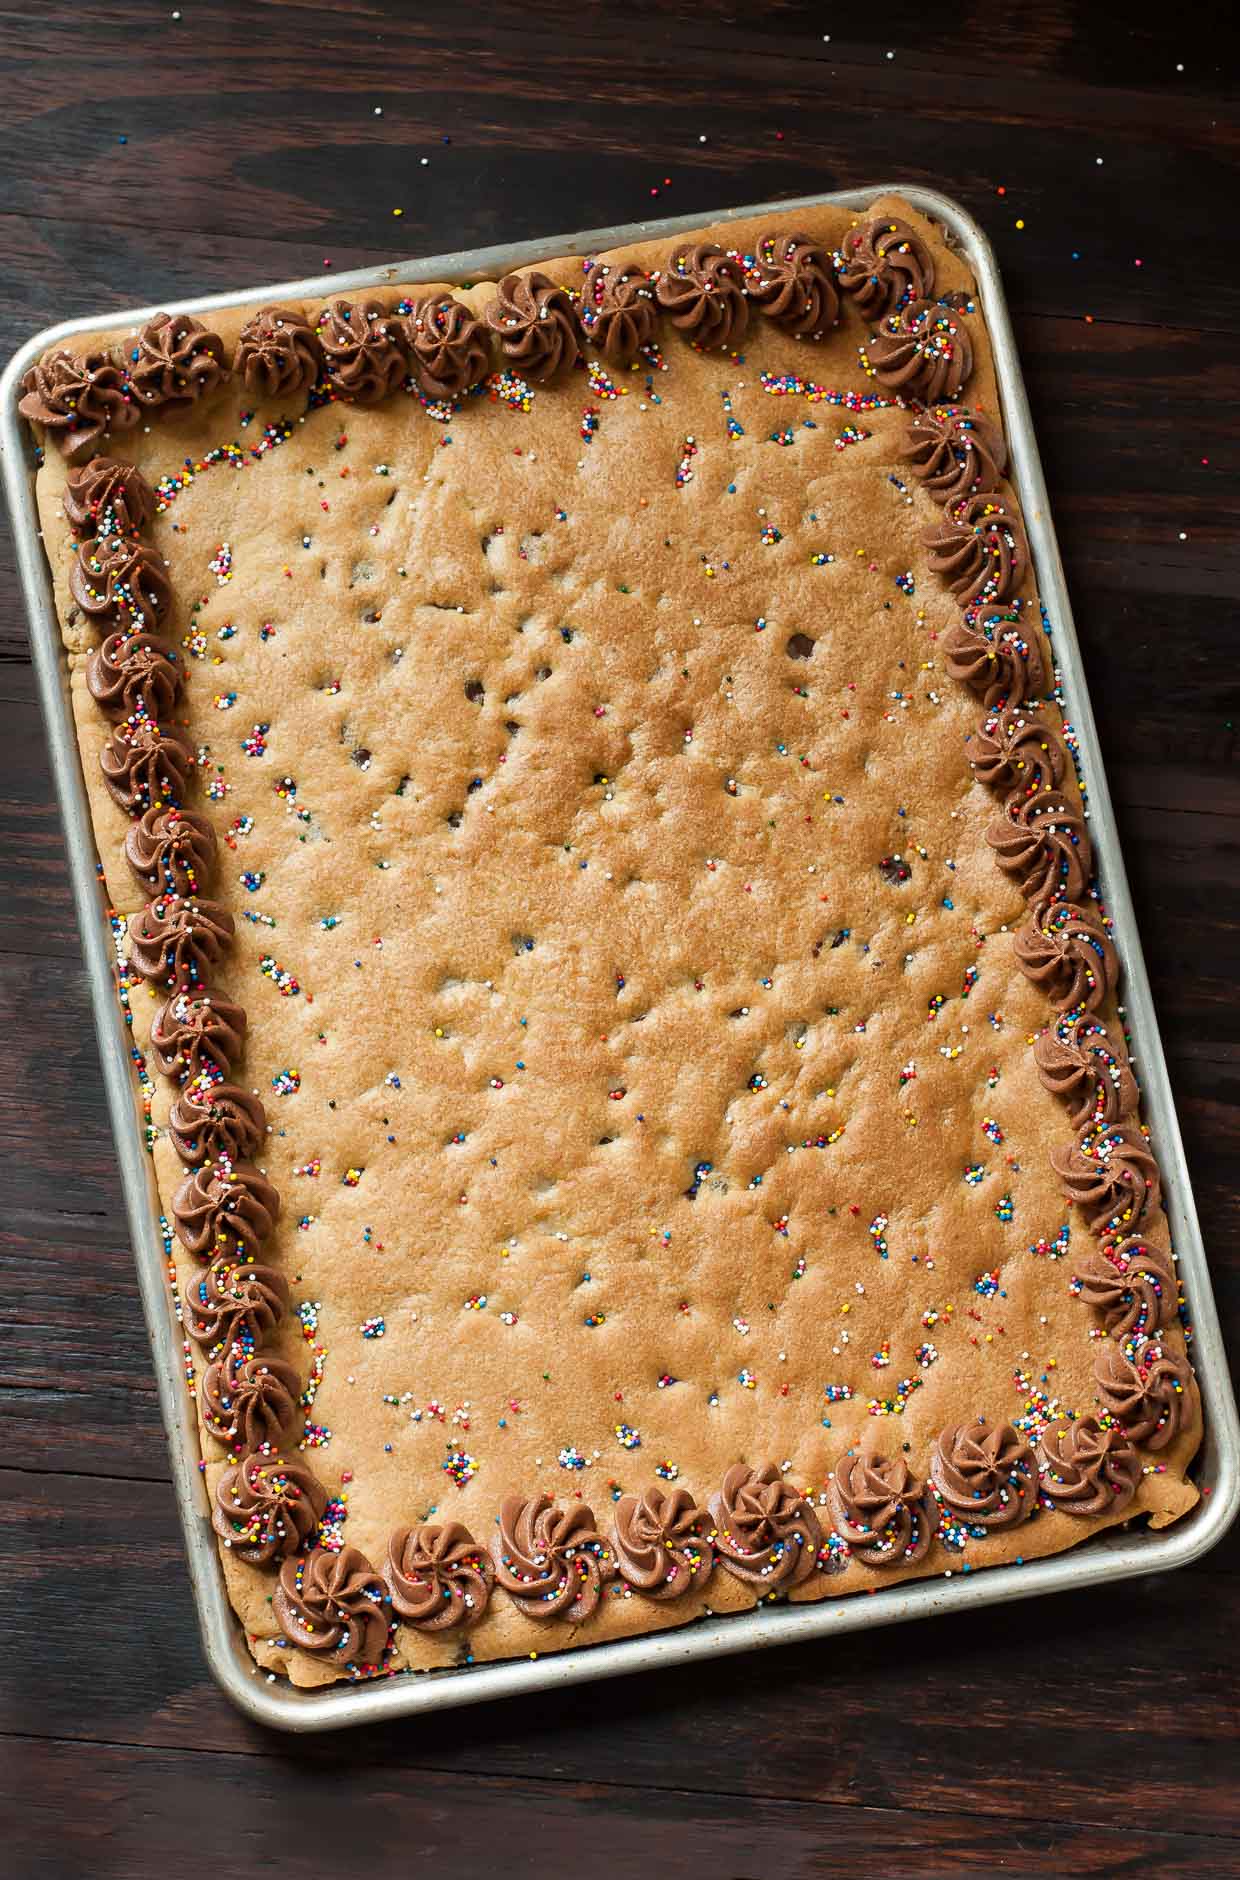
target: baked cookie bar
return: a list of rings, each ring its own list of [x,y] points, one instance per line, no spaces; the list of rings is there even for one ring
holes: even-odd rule
[[[164,1207],[170,1282],[228,1586],[257,1660],[304,1685],[585,1645],[769,1601],[835,1598],[1060,1551],[1120,1520],[1170,1521],[1189,1507],[1201,1418],[1158,1175],[1121,1016],[1116,955],[1008,458],[983,306],[941,231],[894,197],[858,215],[828,204],[478,280],[154,320],[55,351],[29,372],[20,406],[44,445],[37,485],[149,1144]]]

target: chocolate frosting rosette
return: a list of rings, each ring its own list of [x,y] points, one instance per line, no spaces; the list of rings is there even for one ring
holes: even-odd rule
[[[249,1354],[265,1343],[284,1317],[289,1301],[289,1289],[282,1271],[266,1265],[243,1262],[230,1253],[214,1261],[198,1281],[186,1288],[182,1306],[182,1323],[189,1338],[202,1349],[213,1354],[227,1351],[238,1341]]]
[[[726,1472],[719,1490],[709,1501],[716,1528],[715,1545],[720,1566],[763,1596],[802,1584],[814,1572],[824,1537],[818,1518],[805,1495],[783,1477],[773,1463],[754,1467],[737,1463]]]
[[[1074,1143],[1050,1151],[1050,1160],[1061,1181],[1065,1197],[1084,1212],[1094,1233],[1110,1233],[1134,1230],[1161,1206],[1161,1180],[1156,1160],[1142,1132],[1133,1124],[1122,1123],[1086,1128]]]
[[[223,1472],[217,1484],[212,1519],[213,1528],[231,1554],[253,1566],[262,1567],[300,1553],[311,1540],[326,1509],[327,1493],[312,1471],[300,1458],[253,1454]]]
[[[258,1096],[234,1084],[208,1080],[205,1075],[183,1087],[169,1112],[169,1133],[173,1146],[183,1163],[193,1168],[212,1160],[226,1160],[230,1165],[251,1161],[265,1139],[267,1128],[265,1108]]]
[[[228,375],[222,340],[189,315],[160,313],[143,327],[126,360],[129,383],[135,400],[149,411],[161,409],[169,416],[187,411],[226,382]]]
[[[81,541],[69,573],[69,587],[74,601],[87,619],[106,632],[131,631],[155,632],[172,607],[172,588],[164,560],[152,547],[129,536],[115,535]]]
[[[832,260],[826,249],[805,234],[768,232],[758,239],[748,291],[750,300],[776,325],[797,340],[817,340],[838,321],[840,303]]]
[[[659,277],[656,288],[658,303],[684,337],[703,349],[735,350],[743,341],[748,325],[749,312],[744,272],[740,261],[713,243],[699,243],[674,255],[668,268]]]
[[[200,987],[227,954],[236,927],[232,916],[222,904],[204,899],[165,895],[150,903],[129,923],[130,964],[143,978],[173,988]]]
[[[492,1559],[460,1522],[449,1521],[439,1525],[424,1523],[397,1529],[391,1537],[384,1575],[396,1617],[417,1630],[432,1633],[471,1626],[481,1618],[487,1607],[496,1575]]]
[[[139,409],[131,394],[121,363],[110,350],[94,350],[78,356],[62,348],[49,352],[24,375],[18,409],[24,417],[45,427],[61,454],[73,461],[84,457],[108,437],[131,430],[139,422]]]
[[[925,1557],[938,1526],[938,1509],[926,1482],[913,1472],[902,1457],[890,1458],[878,1453],[848,1452],[837,1465],[827,1489],[827,1506],[835,1532],[847,1543],[852,1556],[868,1566],[881,1568],[918,1563]]]
[[[1101,1315],[1106,1330],[1116,1341],[1148,1337],[1176,1318],[1179,1288],[1170,1252],[1136,1235],[1090,1248],[1075,1272],[1079,1298]]]
[[[969,686],[991,710],[1036,697],[1045,687],[1045,671],[1037,640],[1024,632],[1016,605],[1007,613],[983,606],[950,623],[940,639],[949,676]]]
[[[496,298],[486,307],[486,322],[499,337],[503,357],[519,374],[540,384],[550,381],[571,367],[579,356],[582,335],[578,311],[571,294],[538,270],[523,274],[511,272],[499,281]]]
[[[190,901],[209,884],[216,867],[217,841],[212,823],[205,817],[176,806],[149,807],[132,824],[125,841],[125,857],[136,879],[153,892],[157,899],[183,898]]]
[[[378,1670],[383,1663],[390,1630],[390,1597],[384,1581],[358,1549],[347,1544],[336,1551],[320,1545],[304,1555],[284,1560],[272,1602],[272,1613],[286,1638],[293,1644],[312,1653],[334,1656],[341,1665],[361,1670]]]
[[[525,1616],[538,1620],[565,1619],[575,1623],[588,1618],[597,1609],[604,1585],[616,1575],[616,1563],[611,1549],[598,1529],[592,1510],[579,1502],[563,1508],[545,1494],[530,1498],[509,1494],[501,1503],[498,1532],[492,1544],[497,1583]]]
[[[1156,1452],[1170,1445],[1182,1429],[1191,1425],[1195,1412],[1195,1395],[1191,1369],[1186,1357],[1163,1345],[1156,1337],[1120,1343],[1108,1339],[1101,1344],[1095,1362],[1095,1380],[1099,1400],[1107,1414],[1116,1419],[1132,1442]]]
[[[123,630],[111,634],[88,655],[86,670],[87,689],[106,717],[119,720],[142,714],[154,720],[167,719],[180,699],[184,678],[182,663],[173,644],[157,635]]]
[[[1041,1084],[1070,1104],[1070,1120],[1078,1130],[1092,1124],[1111,1123],[1137,1110],[1138,1091],[1125,1048],[1090,1012],[1072,1011],[1060,1014],[1054,1025],[1034,1041],[1033,1054]]]
[[[323,353],[328,379],[342,398],[360,405],[373,405],[401,389],[409,372],[401,317],[389,314],[379,301],[368,300],[356,305],[340,298],[319,312],[315,332]]]
[[[425,398],[446,403],[464,396],[490,374],[490,351],[487,328],[464,303],[449,295],[421,299],[403,319],[407,350],[411,358],[415,378]]]
[[[207,989],[193,992],[177,991],[159,1007],[151,1023],[150,1042],[159,1069],[164,1076],[185,1083],[207,1072],[209,1083],[216,1074],[222,1079],[240,1056],[248,1021],[245,1011],[213,990]]]
[[[899,219],[880,214],[850,230],[842,242],[837,260],[839,287],[865,319],[877,319],[893,312],[907,300],[931,296],[935,280],[934,262],[927,247],[908,224]]]
[[[232,1346],[207,1366],[200,1385],[200,1402],[205,1426],[220,1443],[247,1451],[274,1450],[291,1434],[300,1418],[300,1380],[293,1366],[267,1353],[247,1353],[242,1346]]]
[[[580,295],[580,317],[587,342],[611,364],[626,368],[657,343],[656,291],[650,277],[633,263],[595,263],[587,271]]]
[[[280,306],[267,306],[254,313],[240,330],[232,367],[249,395],[270,400],[290,397],[314,387],[324,365],[324,350],[318,335],[308,320],[296,310]]]
[[[189,1173],[174,1194],[171,1207],[177,1237],[190,1254],[210,1261],[228,1252],[252,1260],[273,1231],[280,1209],[279,1195],[272,1184],[253,1165],[206,1164]]]
[[[154,493],[143,474],[133,465],[100,454],[68,473],[62,501],[63,511],[76,539],[135,534],[150,526],[156,513]]]
[[[1046,1504],[1058,1511],[1082,1517],[1119,1513],[1131,1502],[1141,1479],[1141,1465],[1135,1449],[1117,1426],[1101,1424],[1097,1418],[1090,1416],[1077,1419],[1060,1417],[1051,1422],[1038,1441],[1036,1449],[1041,1497]]]
[[[1020,1525],[1033,1514],[1036,1506],[1036,1466],[1030,1445],[1009,1423],[989,1423],[982,1419],[954,1426],[941,1433],[932,1456],[930,1472],[932,1486],[942,1507],[972,1530],[998,1533]]]
[[[662,1603],[675,1600],[704,1586],[713,1569],[712,1520],[685,1488],[653,1485],[639,1495],[621,1495],[616,1505],[612,1542],[620,1577],[637,1592]]]
[[[1007,449],[1001,430],[977,411],[951,404],[933,404],[911,417],[902,454],[914,477],[935,501],[946,506],[975,494],[995,490],[1007,467]]]
[[[1118,959],[1108,932],[1095,910],[1060,901],[1034,911],[1028,923],[1016,932],[1013,942],[1014,956],[1023,971],[1059,1011],[1097,1011],[1118,979]]]

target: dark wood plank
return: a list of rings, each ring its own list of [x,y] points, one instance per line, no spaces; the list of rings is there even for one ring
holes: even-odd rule
[[[78,1754],[68,1746],[26,1740],[5,1745],[14,1785],[27,1797],[8,1842],[23,1880],[55,1880],[75,1869],[106,1880],[182,1867],[190,1847],[199,1872],[258,1872],[267,1860],[349,1873],[360,1860],[377,1880],[418,1870],[449,1871],[461,1880],[489,1880],[499,1872],[523,1880],[577,1872],[584,1861],[616,1880],[643,1880],[651,1872],[720,1871],[739,1880],[779,1873],[791,1880],[817,1880],[882,1864],[882,1870],[942,1877],[961,1872],[1112,1876],[1151,1871],[1166,1876],[1236,1873],[1229,1844],[1198,1834],[1140,1824],[1139,1840],[1076,1824],[1065,1813],[1049,1819],[1029,1794],[1030,1815],[990,1826],[967,1814],[913,1814],[909,1810],[818,1806],[753,1798],[729,1808],[687,1789],[639,1790],[617,1781],[552,1782],[484,1776],[452,1777],[419,1768],[415,1780],[334,1770],[328,1803],[319,1773],[307,1763],[102,1747],[95,1752],[88,1794],[83,1795]]]
[[[224,259],[235,231],[273,230],[305,241],[312,268],[339,243],[417,252],[807,191],[896,176],[937,185],[950,177],[969,207],[985,213],[1021,303],[1039,311],[1182,323],[1189,290],[1194,322],[1225,330],[1234,319],[1240,287],[1224,238],[1236,167],[1236,130],[1227,110],[1185,87],[1170,25],[1133,89],[1096,85],[1092,72],[1131,29],[1111,6],[1053,6],[1040,35],[1025,24],[1009,59],[991,49],[989,27],[923,41],[925,15],[908,5],[884,8],[879,28],[833,34],[828,45],[810,6],[753,14],[721,4],[673,9],[645,0],[619,22],[602,0],[529,7],[509,2],[462,11],[453,21],[395,4],[237,6],[228,0],[201,0],[177,22],[134,1],[110,6],[86,58],[77,13],[8,14],[0,71],[11,101],[8,210],[37,220],[53,249],[65,222],[62,266],[107,267],[116,305],[142,298],[133,275],[153,227],[216,237]],[[1078,30],[1082,77],[1048,69],[1035,41],[1062,39]],[[1221,17],[1197,76],[1234,66],[1235,20]],[[107,212],[81,235],[83,184]],[[1176,215],[1170,231],[1151,199],[1152,185]]]

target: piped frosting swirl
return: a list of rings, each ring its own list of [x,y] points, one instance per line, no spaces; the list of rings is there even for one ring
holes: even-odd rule
[[[1029,979],[1043,989],[1049,1001],[1061,1012],[1076,1010],[1097,1011],[1118,979],[1118,961],[1113,944],[1099,916],[1091,909],[1060,901],[1036,910],[1028,923],[1014,934],[1013,947],[1018,964]]]
[[[748,289],[750,300],[776,325],[795,339],[816,341],[837,322],[840,304],[832,259],[826,248],[805,234],[770,231],[758,238]]]
[[[1125,1047],[1091,1013],[1071,1011],[1061,1014],[1053,1027],[1036,1038],[1033,1051],[1041,1084],[1071,1105],[1070,1118],[1075,1128],[1110,1123],[1137,1111],[1138,1091]]]
[[[1033,1514],[1036,1504],[1036,1467],[1030,1446],[1009,1423],[980,1420],[947,1428],[940,1436],[933,1452],[930,1470],[932,1484],[940,1504],[974,1531],[999,1532],[1020,1525]]]
[[[234,1255],[225,1255],[214,1261],[196,1282],[186,1288],[182,1303],[182,1324],[189,1339],[211,1354],[225,1353],[238,1343],[248,1355],[258,1350],[278,1327],[289,1305],[288,1285],[281,1271],[268,1265],[240,1262]]]
[[[171,1206],[177,1238],[190,1254],[211,1261],[227,1254],[253,1260],[272,1233],[281,1206],[277,1190],[258,1169],[249,1164],[203,1165],[190,1173],[175,1192]]]
[[[961,314],[936,302],[915,298],[890,316],[860,349],[862,371],[896,394],[933,403],[957,398],[973,373],[973,350],[969,330]]]
[[[883,1568],[917,1563],[926,1556],[938,1524],[938,1509],[925,1481],[912,1471],[903,1457],[890,1458],[878,1453],[851,1451],[840,1459],[827,1486],[827,1507],[835,1532],[847,1543],[854,1558],[871,1567]]]
[[[1161,1206],[1161,1182],[1157,1163],[1142,1132],[1132,1123],[1094,1125],[1083,1131],[1075,1142],[1051,1150],[1050,1160],[1061,1181],[1065,1197],[1084,1212],[1091,1228],[1097,1234],[1129,1233],[1141,1226]]]
[[[336,1551],[320,1545],[306,1555],[284,1560],[272,1602],[273,1615],[289,1642],[314,1654],[333,1655],[341,1665],[364,1671],[378,1670],[384,1659],[390,1628],[390,1597],[384,1581],[358,1549],[347,1544]]]
[[[261,1567],[300,1553],[311,1540],[326,1509],[327,1493],[311,1469],[300,1459],[280,1455],[252,1454],[223,1472],[217,1481],[212,1519],[214,1530],[231,1553],[251,1566]]]
[[[130,349],[126,363],[129,384],[136,402],[148,411],[161,408],[172,415],[187,411],[223,384],[229,377],[221,338],[188,315],[160,313],[144,326]]]
[[[267,1353],[249,1355],[239,1346],[231,1348],[207,1366],[199,1389],[203,1419],[208,1430],[220,1443],[250,1452],[277,1448],[291,1433],[299,1420],[299,1377],[293,1366]]]
[[[629,366],[657,340],[656,291],[648,275],[633,263],[595,263],[587,270],[580,295],[580,316],[587,343],[615,366]]]
[[[740,346],[748,326],[748,308],[744,272],[740,261],[709,241],[676,251],[657,281],[657,299],[675,327],[700,348],[730,350]]]
[[[1132,1236],[1090,1248],[1077,1269],[1075,1283],[1080,1299],[1098,1312],[1112,1339],[1146,1338],[1173,1321],[1177,1311],[1178,1284],[1170,1252],[1140,1236]]]
[[[129,926],[130,963],[143,978],[173,988],[201,988],[227,953],[236,927],[232,914],[219,902],[164,894],[147,905]]]
[[[691,1494],[683,1487],[653,1484],[638,1495],[622,1495],[616,1504],[613,1537],[615,1555],[621,1578],[636,1591],[658,1602],[673,1601],[701,1588],[710,1576],[714,1563],[709,1513],[697,1506]]]
[[[1162,1345],[1156,1338],[1127,1340],[1123,1345],[1107,1339],[1100,1346],[1095,1361],[1095,1380],[1099,1399],[1107,1413],[1118,1420],[1131,1441],[1156,1452],[1170,1445],[1183,1428],[1190,1426],[1196,1410],[1192,1373],[1186,1358]]]
[[[72,461],[81,459],[112,435],[127,432],[139,422],[139,410],[130,393],[122,367],[111,350],[94,350],[78,356],[61,347],[48,353],[25,373],[18,409],[23,416],[47,429],[61,454]]]
[[[509,273],[499,281],[496,297],[486,306],[486,322],[499,337],[502,355],[518,373],[540,384],[553,380],[574,364],[580,353],[581,331],[578,311],[571,294],[537,269],[526,273]]]
[[[406,345],[419,388],[428,400],[446,402],[464,396],[486,377],[490,368],[490,353],[486,327],[464,303],[449,295],[422,298],[404,319]]]
[[[924,243],[908,224],[897,218],[879,215],[847,232],[836,257],[840,290],[852,300],[863,318],[876,320],[895,310],[907,300],[928,297],[933,293],[935,274],[933,259]]]
[[[996,490],[1007,466],[1006,443],[1000,430],[978,412],[953,404],[934,404],[912,416],[901,455],[914,477],[937,503],[949,505],[978,493]]]
[[[371,299],[355,304],[339,298],[320,311],[314,330],[323,352],[327,376],[339,397],[362,406],[376,404],[400,389],[408,375],[404,329],[399,316],[390,315],[380,302]]]
[[[183,665],[175,648],[166,640],[151,633],[120,631],[111,634],[87,656],[86,681],[89,692],[106,716],[116,721],[140,713],[156,720],[168,718],[178,702],[184,685]]]
[[[175,806],[150,807],[131,824],[125,840],[125,857],[136,879],[157,896],[182,896],[192,898],[209,886],[215,868],[217,841],[212,823],[201,815]]]
[[[224,1160],[231,1164],[252,1161],[266,1136],[266,1113],[259,1097],[233,1084],[207,1081],[204,1077],[187,1084],[174,1102],[169,1113],[169,1135],[176,1153],[187,1167],[197,1167],[206,1161]]]
[[[1027,568],[1028,554],[1021,521],[1004,499],[990,492],[980,492],[951,505],[940,524],[924,538],[931,570],[944,578],[962,607],[1005,601],[1012,595]]]
[[[1141,1465],[1134,1446],[1116,1425],[1104,1425],[1091,1415],[1075,1419],[1057,1418],[1042,1432],[1035,1449],[1042,1501],[1053,1509],[1080,1517],[1119,1513],[1131,1502],[1141,1479]]]
[[[574,1623],[588,1618],[598,1606],[604,1584],[616,1576],[616,1562],[612,1550],[599,1531],[592,1510],[581,1502],[562,1507],[545,1494],[530,1498],[509,1494],[501,1503],[498,1530],[492,1544],[497,1583],[525,1616],[537,1620],[565,1619]]]
[[[818,1518],[808,1499],[770,1463],[755,1468],[740,1462],[729,1468],[709,1505],[716,1527],[716,1551],[720,1565],[731,1575],[764,1595],[800,1585],[814,1572],[824,1538]]]
[[[481,1618],[489,1602],[496,1572],[490,1556],[460,1522],[448,1521],[441,1525],[423,1524],[398,1528],[391,1537],[383,1575],[390,1593],[392,1609],[399,1619],[419,1631],[431,1633],[472,1626]]]
[[[136,466],[105,456],[97,456],[68,473],[62,501],[65,516],[75,537],[80,539],[134,534],[150,526],[155,514],[155,499],[149,483]]]
[[[119,807],[132,816],[142,816],[148,809],[181,802],[196,756],[185,734],[176,726],[161,726],[144,714],[135,714],[116,726],[100,753],[99,761],[107,790]]]
[[[205,989],[197,993],[176,992],[159,1007],[151,1022],[150,1040],[159,1070],[165,1077],[183,1083],[207,1071],[224,1076],[240,1056],[247,1025],[246,1011],[212,990]]]
[[[165,562],[151,547],[128,536],[116,535],[82,542],[69,572],[69,588],[75,603],[92,623],[109,631],[120,629],[155,632],[172,606],[172,592]]]
[[[291,397],[316,385],[324,363],[323,345],[311,323],[297,310],[274,304],[257,310],[241,329],[234,354],[233,370],[249,395],[270,400]]]

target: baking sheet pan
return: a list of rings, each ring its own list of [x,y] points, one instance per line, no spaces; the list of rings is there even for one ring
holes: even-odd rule
[[[416,260],[332,276],[334,294],[399,283],[471,281],[568,253],[585,253],[678,234],[715,222],[828,203],[862,209],[878,196],[897,192],[936,224],[973,270],[988,327],[1010,446],[1011,479],[1019,497],[1063,684],[1065,714],[1077,728],[1097,863],[1124,971],[1123,1001],[1142,1075],[1143,1112],[1159,1156],[1166,1209],[1195,1335],[1192,1353],[1203,1400],[1205,1436],[1193,1474],[1202,1500],[1169,1530],[1111,1531],[1064,1554],[991,1571],[911,1582],[870,1597],[771,1608],[689,1623],[684,1628],[516,1661],[408,1675],[366,1684],[302,1690],[253,1663],[227,1595],[201,1477],[196,1414],[184,1386],[179,1330],[171,1315],[156,1190],[135,1101],[128,1038],[114,989],[114,964],[97,871],[97,856],[69,699],[67,670],[34,498],[35,445],[16,411],[22,375],[46,349],[86,330],[141,323],[156,309],[121,309],[49,327],[21,347],[0,378],[0,456],[30,628],[33,658],[67,847],[70,883],[83,942],[94,1020],[194,1595],[208,1667],[231,1700],[257,1722],[296,1732],[318,1731],[609,1677],[1059,1591],[1188,1564],[1220,1540],[1240,1506],[1240,1429],[1184,1154],[1094,725],[1024,386],[993,251],[976,222],[953,200],[923,187],[889,184],[588,231]],[[321,277],[177,302],[179,310],[198,316],[224,306],[322,296]]]

